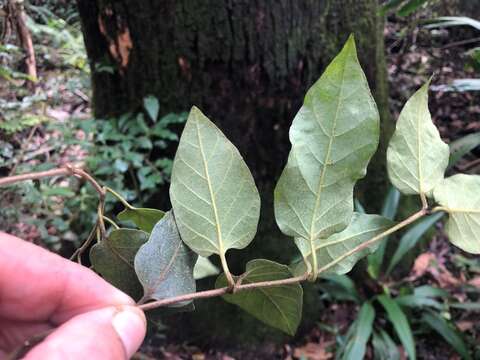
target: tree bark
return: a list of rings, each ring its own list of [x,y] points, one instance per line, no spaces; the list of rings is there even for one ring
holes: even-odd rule
[[[316,81],[351,33],[355,34],[359,56],[378,105],[382,120],[382,138],[379,149],[369,169],[368,179],[359,186],[359,193],[369,209],[378,210],[387,186],[385,166],[386,141],[393,129],[388,110],[388,95],[383,36],[383,18],[379,17],[377,0],[206,0],[202,1],[182,0],[149,1],[145,0],[77,0],[92,71],[93,101],[94,114],[99,118],[139,110],[144,96],[154,95],[159,98],[163,112],[186,110],[196,104],[226,135],[239,149],[251,169],[262,196],[262,219],[254,251],[232,252],[243,259],[264,256],[286,263],[291,260],[291,254],[295,253],[293,242],[283,239],[276,226],[273,216],[273,188],[286,162],[289,150],[288,129],[295,114],[300,107],[307,89]],[[241,272],[243,264],[231,269]]]

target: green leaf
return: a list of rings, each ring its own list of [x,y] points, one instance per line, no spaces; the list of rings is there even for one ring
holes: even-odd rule
[[[403,6],[402,6],[398,12],[398,15],[403,17],[411,14],[417,10],[424,4],[429,0],[410,0]]]
[[[357,180],[365,176],[367,164],[377,148],[379,133],[379,115],[358,60],[353,36],[351,36],[340,53],[327,68],[322,76],[308,91],[302,107],[293,121],[290,131],[290,140],[292,145],[287,164],[275,188],[275,217],[280,228],[286,235],[304,239],[312,249],[315,243],[324,243],[329,236],[346,228],[350,222],[353,214],[353,188]],[[312,266],[315,261],[314,254]]]
[[[401,238],[398,246],[391,260],[387,269],[386,274],[390,274],[393,269],[402,259],[408,251],[415,247],[415,246],[425,233],[437,222],[441,219],[444,214],[442,211],[441,213],[433,214],[420,220],[413,226],[407,231],[404,234]]]
[[[197,261],[194,267],[194,278],[197,280],[212,276],[220,274],[220,270],[207,258],[202,257],[198,257]]]
[[[406,1],[404,0],[390,0],[383,4],[381,10],[383,14],[384,14],[396,8],[404,2]]]
[[[250,171],[236,148],[198,108],[193,107],[186,123],[173,164],[170,195],[178,226],[182,238],[189,247],[200,255],[206,257],[214,253],[223,256],[229,248],[241,249],[247,246],[255,235],[259,218],[260,198]]]
[[[372,332],[373,323],[375,316],[375,311],[373,307],[369,302],[365,302],[362,306],[359,312],[358,317],[353,326],[355,327],[351,337],[347,343],[343,354],[342,359],[348,360],[352,360],[363,359],[365,355],[366,351],[366,346]]]
[[[427,312],[422,315],[422,321],[435,331],[442,336],[444,340],[448,343],[461,355],[463,359],[471,359],[468,349],[463,339],[459,330],[455,328],[451,322],[448,322],[438,314],[431,312]]]
[[[303,291],[301,285],[297,283],[286,285],[260,288],[242,291],[235,294],[227,294],[222,297],[228,302],[237,305],[245,311],[268,325],[283,331],[290,335],[294,335],[301,320],[303,299]],[[292,275],[288,267],[268,260],[257,259],[248,262],[246,266],[246,272],[240,276],[242,279],[242,284],[247,284],[265,281],[272,281],[290,278]],[[227,281],[223,273],[216,281],[216,288],[227,287]]]
[[[377,279],[380,275],[381,270],[384,260],[384,256],[387,244],[388,238],[387,236],[380,244],[377,250],[372,254],[367,257],[368,265],[367,270],[370,275],[373,279]],[[388,219],[393,220],[395,217],[397,211],[400,198],[400,193],[395,187],[391,186],[384,201],[382,209],[381,215]]]
[[[400,360],[400,353],[398,350],[397,346],[393,341],[389,335],[385,331],[380,329],[378,333],[375,331],[373,332],[372,343],[374,350],[374,360]]]
[[[316,252],[317,262],[319,271],[323,267],[334,262],[339,262],[321,274],[345,274],[351,270],[358,260],[375,250],[379,244],[378,242],[341,260],[338,260],[352,249],[386,230],[394,224],[392,221],[378,215],[371,215],[354,213],[351,223],[346,229],[339,233],[333,235],[326,239],[320,239],[314,242],[314,248]],[[305,259],[311,263],[311,249],[306,240],[297,238],[295,241]],[[306,272],[306,265],[303,263],[295,268],[295,274],[299,275]]]
[[[331,274],[329,275],[322,275],[321,278],[328,281],[332,285],[329,290],[333,290],[335,292],[334,296],[336,300],[350,300],[358,303],[362,300],[357,290],[353,281],[346,275]],[[324,287],[323,284],[319,284],[319,286]],[[327,292],[331,295],[334,295],[329,291]]]
[[[449,148],[441,139],[438,131],[432,121],[428,106],[428,87],[430,82],[427,82],[409,99],[401,112],[396,125],[396,129],[390,141],[387,151],[387,165],[389,177],[393,185],[405,194],[423,194],[428,195],[433,188],[443,179],[449,156]]]
[[[126,208],[116,216],[120,221],[132,221],[139,229],[144,231],[150,233],[157,222],[161,220],[165,214],[163,211],[155,209],[147,208],[137,208],[134,207],[130,208]]]
[[[96,244],[91,248],[89,255],[91,264],[93,265],[95,271],[99,273],[103,278],[113,285],[137,300],[141,297],[142,291],[142,287],[138,279],[134,269],[134,258],[139,248],[148,240],[148,234],[142,231],[130,229],[118,229],[112,231],[108,237],[103,241]]]
[[[143,101],[144,107],[152,121],[155,123],[158,117],[160,107],[159,102],[157,98],[151,95],[146,97],[145,97]]]
[[[465,155],[474,149],[478,146],[480,146],[480,132],[470,134],[461,138],[456,140],[449,144],[450,151],[450,155],[449,162],[447,170],[451,168]]]
[[[470,303],[454,303],[450,304],[450,307],[457,309],[460,309],[470,311],[480,311],[480,302],[475,302],[477,303],[468,302]]]
[[[416,358],[415,349],[415,344],[411,329],[409,324],[407,318],[404,313],[396,302],[386,295],[381,295],[377,298],[386,311],[389,319],[393,326],[410,359],[412,360]]]
[[[457,174],[446,179],[437,186],[434,191],[434,198],[450,216],[445,228],[451,242],[463,250],[475,254],[480,254],[480,176],[474,175]]]
[[[195,292],[196,288],[193,272],[194,265],[198,256],[185,246],[178,232],[173,214],[170,210],[154,227],[147,242],[139,249],[134,261],[135,270],[144,290],[143,300],[148,300],[153,299],[158,300]]]

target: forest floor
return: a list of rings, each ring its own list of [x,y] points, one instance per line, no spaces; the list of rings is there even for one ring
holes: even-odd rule
[[[433,74],[433,89],[442,89],[441,85],[448,84],[457,79],[479,77],[469,62],[469,56],[465,53],[476,44],[464,43],[465,38],[473,37],[469,30],[441,31],[432,32],[421,27],[407,27],[404,23],[388,22],[385,31],[389,79],[391,111],[395,120],[407,98]],[[136,359],[166,359],[170,360],[185,359],[201,360],[216,359],[220,360],[241,359],[300,359],[321,360],[334,359],[339,334],[345,334],[358,312],[358,306],[351,302],[327,301],[324,300],[324,309],[312,328],[303,331],[290,341],[282,344],[270,342],[250,348],[244,345],[225,348],[218,344],[192,343],[169,338],[168,331],[158,333],[150,339],[137,355]],[[394,274],[389,281],[400,283],[406,281],[416,285],[428,284],[447,290],[460,303],[469,297],[468,291],[480,291],[480,263],[449,244],[441,227],[437,226],[431,240],[426,242],[410,261],[411,265],[400,274]],[[480,131],[480,92],[432,91],[430,95],[430,107],[433,118],[444,140],[450,142],[468,134]],[[56,93],[55,100],[48,108],[48,116],[62,122],[72,116],[84,118],[89,116],[88,95],[82,89],[72,90],[62,85],[66,82],[58,70],[47,68],[43,70],[49,82],[45,92]],[[424,359],[459,359],[458,355],[438,336],[419,336],[416,342],[418,357]],[[27,140],[26,154],[37,152],[51,153],[51,139],[56,133],[42,131],[42,124],[37,124],[34,132],[27,131],[13,139],[20,144]],[[480,313],[471,311],[455,311],[452,320],[474,343],[480,343]],[[454,171],[480,174],[480,149],[477,148],[456,165]],[[42,236],[34,226],[19,222],[5,229],[36,243],[42,243]],[[74,157],[78,162],[86,155],[77,147],[62,148],[58,163],[70,162]],[[13,95],[8,88],[0,86],[0,94],[5,100]],[[367,350],[367,358],[374,358],[370,346]],[[400,349],[403,359],[405,353]]]

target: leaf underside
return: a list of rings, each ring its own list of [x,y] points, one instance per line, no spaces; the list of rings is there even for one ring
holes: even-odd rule
[[[137,300],[142,296],[142,287],[138,279],[134,269],[134,258],[138,250],[148,239],[148,234],[142,231],[130,229],[113,230],[105,240],[96,244],[91,248],[89,256],[95,271],[99,273],[103,278],[113,285]]]
[[[223,296],[224,300],[238,306],[261,321],[290,335],[294,335],[301,320],[303,299],[303,290],[299,283],[272,287],[257,288]],[[242,284],[246,284],[265,281],[271,281],[285,279],[293,277],[288,267],[268,260],[258,259],[247,262],[245,274],[241,275],[242,279]],[[216,281],[216,288],[227,287],[227,281],[223,273]]]
[[[170,190],[170,195],[178,227],[182,238],[189,247],[201,256],[207,257],[213,253],[222,255],[230,248],[242,249],[252,241],[257,229],[260,207],[260,198],[252,176],[247,166],[236,148],[198,108],[192,107],[174,160]]]
[[[445,229],[449,238],[452,243],[468,253],[480,254],[480,176],[474,175],[457,174],[443,180],[434,190],[434,198],[447,212],[449,216]]]
[[[220,270],[207,258],[199,256],[196,263],[194,267],[194,278],[197,280],[212,276],[220,274]]]
[[[357,180],[365,176],[367,164],[377,148],[379,133],[379,115],[364,74],[357,58],[354,40],[350,37],[343,49],[327,68],[322,76],[308,91],[303,106],[297,114],[290,129],[290,140],[292,145],[287,164],[279,180],[275,190],[275,218],[282,232],[292,237],[306,239],[310,244],[319,239],[324,239],[335,233],[344,229],[350,222],[353,212],[353,188]]]
[[[396,129],[390,141],[387,151],[387,165],[389,177],[393,185],[404,194],[423,194],[428,195],[436,185],[442,180],[449,161],[449,147],[441,140],[439,132],[433,123],[428,107],[428,87],[431,82],[426,82],[407,102],[401,112],[397,122]]]
[[[196,288],[195,281],[193,277],[193,268],[198,256],[185,246],[181,239],[177,229],[173,214],[170,210],[155,226],[148,240],[139,250],[134,261],[135,270],[144,290],[143,300],[158,300],[195,292]]]
[[[347,252],[366,241],[383,232],[393,225],[393,221],[378,215],[371,215],[359,213],[354,213],[352,220],[348,227],[342,231],[333,235],[326,239],[320,239],[314,242],[318,265],[318,269],[334,262]],[[376,242],[363,250],[355,253],[342,260],[321,274],[344,274],[350,271],[359,260],[377,249],[380,243]],[[295,241],[306,261],[311,263],[312,251],[310,245],[306,240],[297,238]],[[307,268],[305,263],[301,263],[294,267],[294,274],[300,275],[306,272]]]

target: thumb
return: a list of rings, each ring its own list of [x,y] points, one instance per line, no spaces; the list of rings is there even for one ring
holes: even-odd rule
[[[42,342],[31,350],[25,358],[29,360],[44,359],[54,360],[61,359],[83,360],[87,359],[92,360],[128,359],[135,353],[143,341],[146,331],[146,320],[143,312],[134,306],[121,306],[119,307],[109,307],[81,314],[72,318],[57,329]]]

